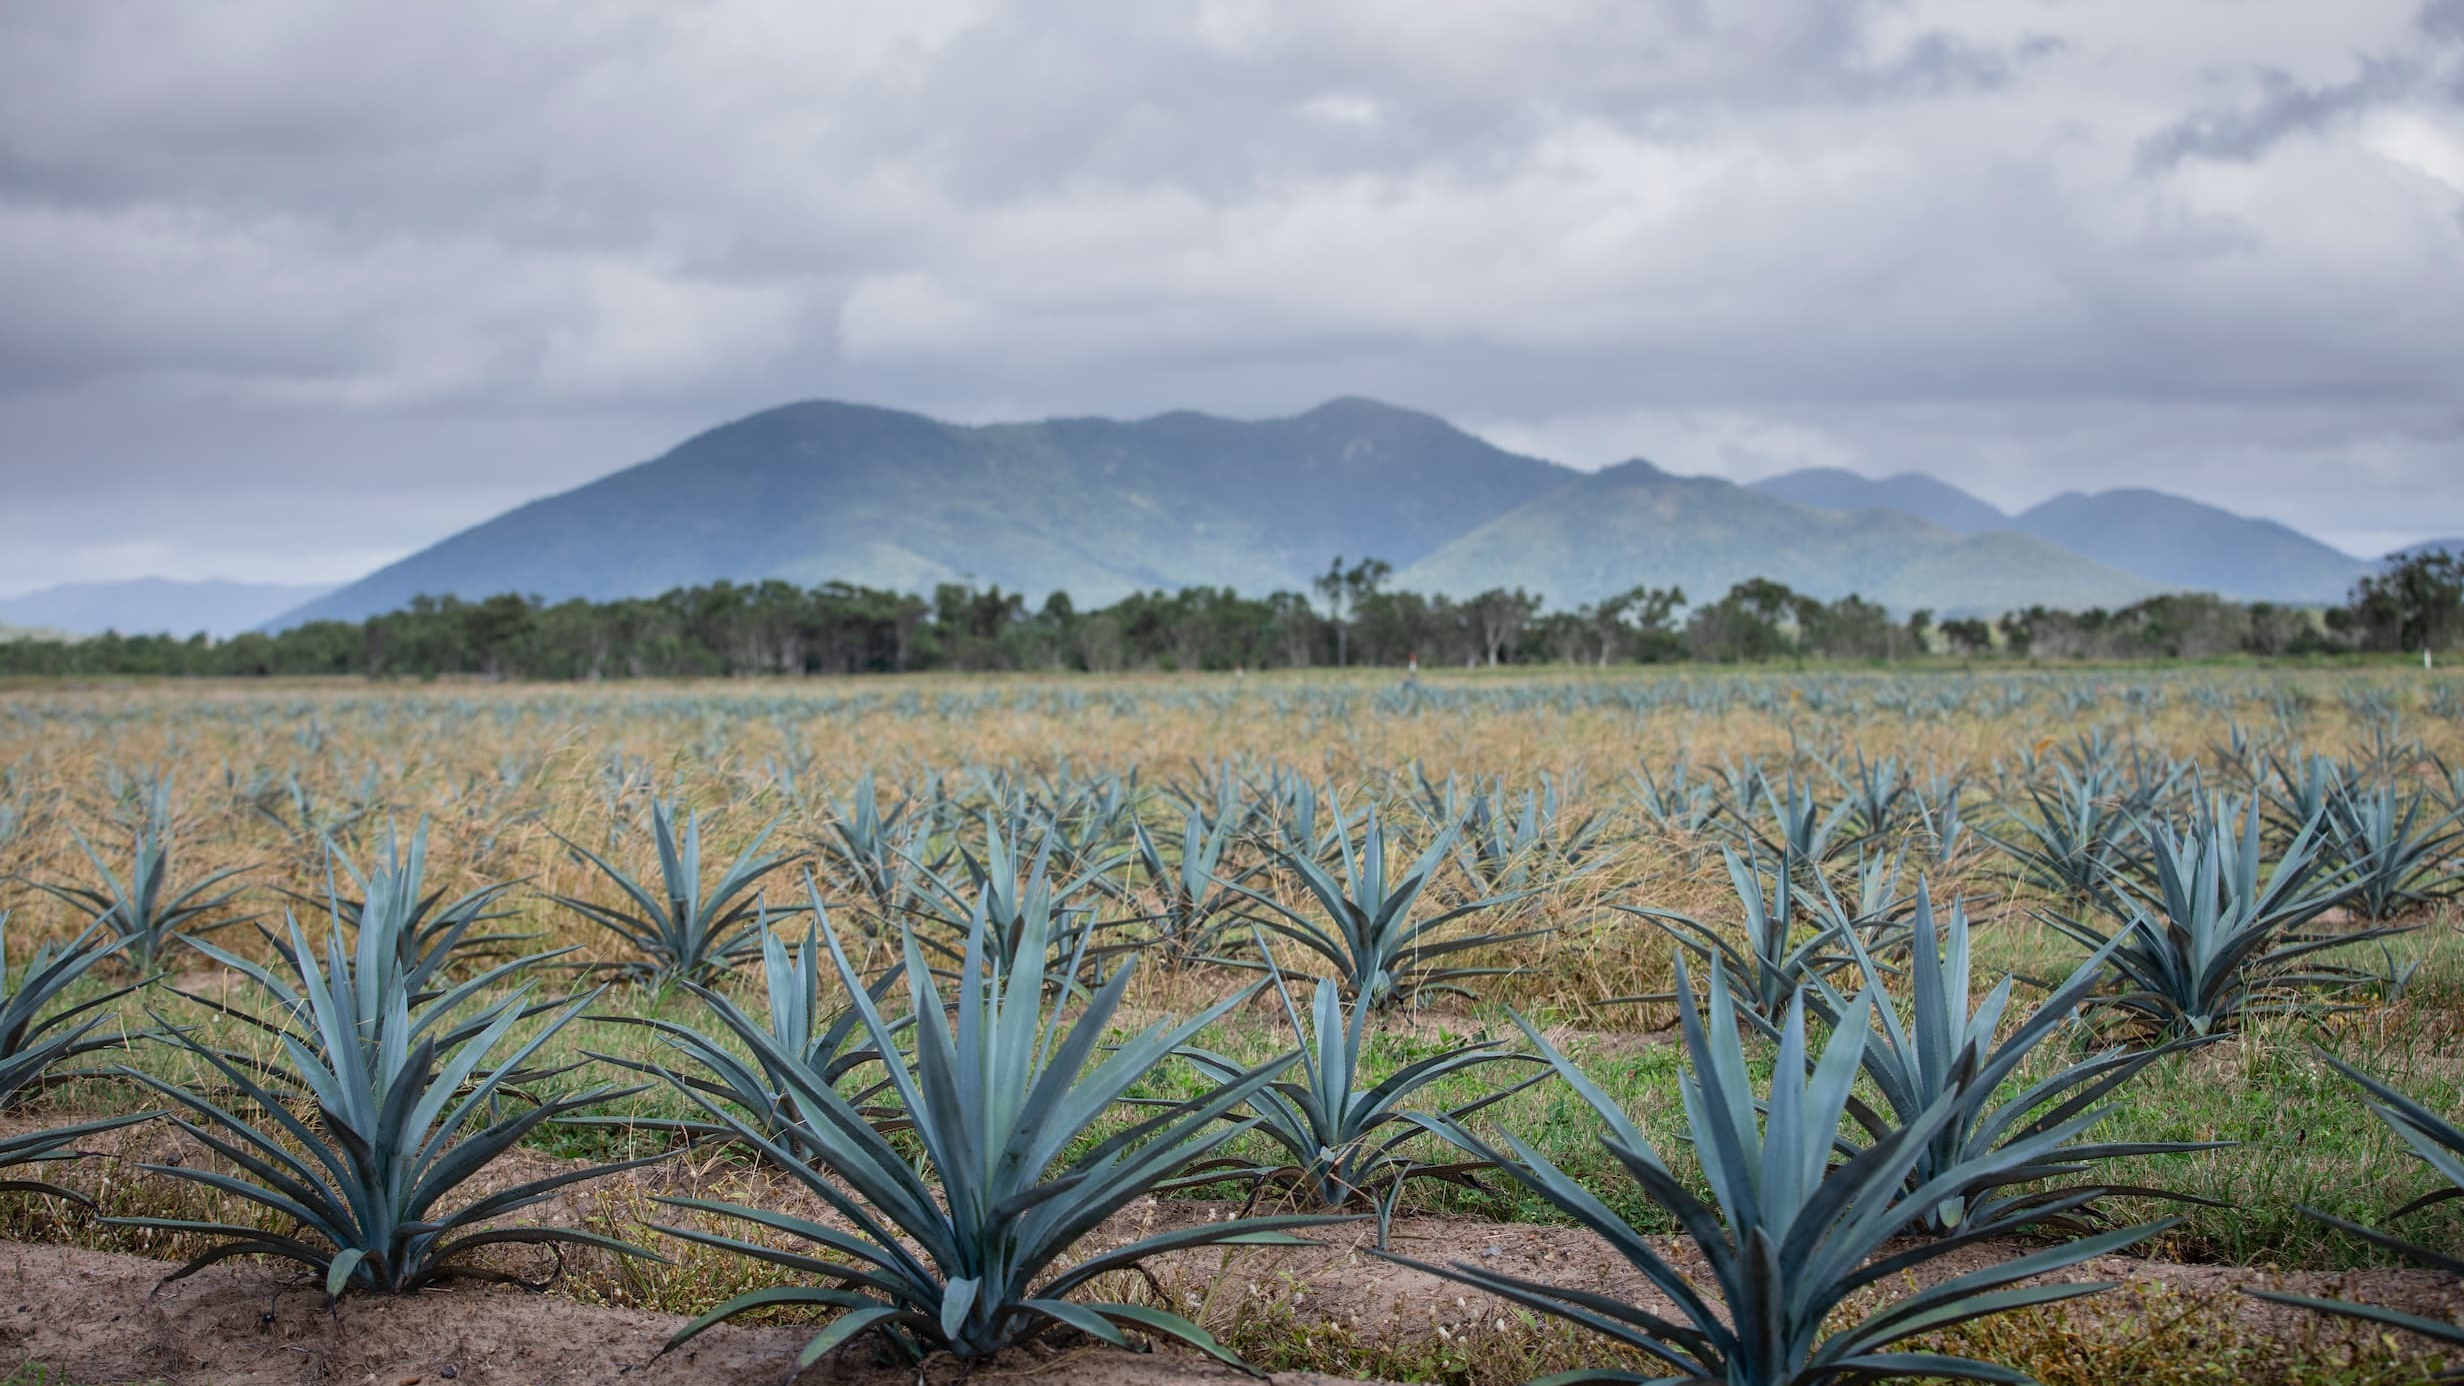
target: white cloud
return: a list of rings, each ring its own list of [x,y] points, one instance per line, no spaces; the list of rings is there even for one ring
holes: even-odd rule
[[[92,456],[214,503],[235,469],[277,469],[339,503],[380,488],[410,439],[450,435],[505,494],[529,494],[642,456],[591,452],[800,395],[833,394],[958,415],[1207,408],[1256,415],[1359,391],[1439,410],[1541,453],[1745,475],[1806,464],[1954,469],[2006,504],[2095,478],[2150,480],[2341,534],[2464,527],[2453,323],[2464,320],[2464,46],[2419,24],[2416,0],[2245,0],[2231,21],[2142,0],[1806,0],[1740,7],[1667,0],[1329,0],[1328,4],[868,3],[451,0],[381,9],[235,0],[210,9],[81,5],[0,9],[0,471],[62,468]],[[289,420],[197,461],[193,425],[233,414]],[[402,518],[403,547],[434,537],[442,509]]]

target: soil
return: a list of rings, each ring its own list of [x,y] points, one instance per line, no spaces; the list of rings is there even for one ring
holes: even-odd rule
[[[527,1383],[782,1382],[810,1328],[722,1325],[665,1358],[658,1351],[682,1318],[472,1282],[400,1299],[355,1295],[328,1313],[319,1290],[288,1269],[236,1261],[156,1289],[170,1265],[160,1260],[67,1247],[0,1242],[0,1373],[37,1361],[81,1385],[334,1382],[386,1386],[443,1381]],[[1212,1325],[1261,1309],[1297,1326],[1329,1326],[1360,1345],[1412,1344],[1447,1332],[1457,1338],[1508,1317],[1503,1305],[1466,1287],[1377,1255],[1374,1221],[1318,1228],[1313,1248],[1201,1249],[1154,1258],[1151,1283],[1184,1312]],[[2464,1281],[2428,1270],[2381,1268],[2340,1273],[2290,1272],[2112,1256],[2060,1273],[2064,1281],[2109,1280],[2196,1296],[2247,1333],[2299,1354],[2321,1339],[2322,1318],[2236,1293],[2250,1287],[2363,1301],[2464,1323]],[[1423,1215],[1395,1220],[1387,1250],[1423,1262],[1465,1261],[1510,1276],[1587,1288],[1645,1304],[1666,1302],[1597,1238],[1578,1228]],[[523,1221],[572,1227],[608,1210],[607,1197],[629,1201],[631,1212],[695,1219],[640,1202],[655,1194],[706,1196],[755,1204],[834,1224],[841,1219],[791,1180],[705,1150],[567,1192],[524,1213]],[[975,1380],[1027,1373],[1063,1384],[1247,1380],[1189,1355],[1136,1356],[1105,1348],[1063,1349],[977,1370]],[[1134,1204],[1086,1239],[1082,1255],[1241,1211],[1238,1202],[1153,1198]],[[133,1160],[195,1159],[195,1145],[168,1124],[152,1123],[85,1142],[99,1156],[54,1174],[80,1186]],[[469,1196],[565,1171],[566,1162],[527,1148],[508,1153],[473,1180]],[[869,1369],[859,1348],[795,1378],[800,1382],[912,1383],[914,1372]],[[1929,1282],[2023,1252],[2017,1245],[1972,1247],[1922,1268],[1915,1278]],[[2139,1302],[2120,1294],[2073,1301],[2062,1312],[2077,1316],[2134,1313]],[[1701,1264],[1684,1242],[1660,1237],[1654,1245],[1700,1282]],[[543,1276],[553,1264],[509,1249],[500,1268]],[[582,1281],[602,1252],[577,1251],[568,1268]],[[938,1363],[926,1380],[954,1378],[956,1363]],[[1331,1383],[1338,1379],[1284,1374],[1277,1381]]]
[[[399,1297],[352,1296],[328,1312],[319,1289],[294,1276],[259,1267],[214,1267],[171,1285],[159,1285],[166,1264],[128,1255],[0,1242],[0,1368],[36,1362],[79,1386],[161,1383],[165,1386],[419,1386],[447,1382],[477,1386],[599,1386],[603,1383],[656,1382],[663,1386],[780,1386],[810,1329],[719,1326],[669,1355],[659,1349],[684,1320],[659,1314],[589,1306],[520,1290],[469,1286]],[[1029,1376],[1061,1386],[1223,1386],[1252,1379],[1199,1359],[1099,1350],[1019,1355],[974,1371],[974,1383]],[[801,1384],[901,1385],[918,1381],[917,1372],[868,1366],[829,1360],[795,1378]],[[1279,1386],[1343,1386],[1336,1379],[1295,1372],[1272,1377]],[[959,1367],[947,1360],[925,1364],[928,1384],[954,1381]]]

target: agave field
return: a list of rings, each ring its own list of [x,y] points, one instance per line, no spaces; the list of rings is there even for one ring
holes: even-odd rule
[[[209,684],[0,689],[0,1283],[0,1370],[24,1382],[949,1380],[973,1372],[1087,1382],[1229,1378],[1244,1370],[1383,1380],[1812,1383],[1908,1380],[2397,1383],[2464,1370],[2464,944],[2464,683],[2407,670],[2088,672],[1198,677],[576,687]]]

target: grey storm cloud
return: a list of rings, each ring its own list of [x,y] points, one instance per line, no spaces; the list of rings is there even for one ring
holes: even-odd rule
[[[2333,123],[2412,101],[2464,101],[2464,0],[2431,0],[2413,16],[2412,33],[2386,53],[2363,53],[2356,59],[2357,72],[2345,79],[2313,84],[2277,68],[2257,72],[2258,94],[2245,104],[2197,110],[2140,141],[2139,158],[2143,168],[2170,167],[2189,157],[2250,161],[2294,134],[2317,131]]]
[[[2012,505],[2072,487],[2154,483],[2295,523],[2361,552],[2464,525],[2464,0],[1796,0],[1738,7],[1695,0],[1200,0],[1164,5],[948,0],[813,6],[730,0],[444,0],[408,7],[235,0],[209,7],[99,0],[0,9],[0,589],[139,573],[337,580],[522,500],[654,454],[703,426],[793,397],[849,397],[968,419],[1191,408],[1266,415],[1357,392],[1436,411],[1512,445],[1586,466],[1642,454],[1674,469],[1744,477],[1801,465],[1929,469]]]

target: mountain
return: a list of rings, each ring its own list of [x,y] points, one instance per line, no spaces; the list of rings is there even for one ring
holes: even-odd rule
[[[2153,489],[2127,488],[2093,494],[2065,493],[2022,512],[2011,521],[2015,527],[2083,555],[2154,581],[2168,590],[2204,590],[2239,599],[2296,602],[2342,601],[2356,579],[2375,566],[2275,522],[2236,515],[2223,509]]]
[[[1958,487],[1921,473],[1905,472],[1877,480],[1843,468],[1809,468],[1777,475],[1752,483],[1754,489],[1801,506],[1838,511],[1887,510],[1904,513],[1958,533],[1976,534],[2012,527],[2009,515]]]
[[[320,618],[358,619],[401,606],[417,594],[484,596],[512,590],[552,598],[651,595],[678,585],[777,578],[808,585],[839,579],[903,590],[962,580],[1040,594],[1060,588],[1081,604],[1109,602],[1139,588],[1226,584],[1248,594],[1303,587],[1336,555],[1379,557],[1401,566],[1578,474],[1565,467],[1503,451],[1430,416],[1363,400],[1342,398],[1295,417],[1249,423],[1183,411],[1130,422],[1090,418],[962,427],[899,411],[827,401],[785,405],[700,434],[658,458],[499,515],[286,614],[282,624]]]
[[[2388,552],[2380,559],[2380,565],[2401,563],[2415,556],[2444,552],[2464,557],[2464,536],[2426,540]]]
[[[1856,592],[1895,608],[1988,614],[2027,604],[2109,607],[2177,588],[2309,601],[2338,599],[2366,564],[2283,527],[2149,490],[2058,497],[2013,518],[1949,484],[1912,473],[1876,480],[1829,468],[1797,472],[1744,487],[1716,479],[1672,477],[1638,461],[1592,475],[1500,449],[1428,415],[1360,399],[1339,399],[1292,418],[1240,421],[1183,411],[1128,422],[1086,417],[968,427],[883,408],[814,400],[771,409],[699,434],[657,458],[511,510],[285,613],[278,624],[321,618],[360,619],[429,595],[612,599],[719,581],[848,582],[911,591],[954,580],[1101,605],[1137,589],[1216,584],[1252,594],[1306,587],[1333,556],[1386,558],[1401,585],[1459,593],[1517,585],[1569,606],[1643,582],[1681,585],[1700,600],[1758,574],[1826,598]],[[1,609],[0,622],[65,623]]]
[[[1397,586],[1465,595],[1493,586],[1523,586],[1564,607],[1587,602],[1641,583],[1681,586],[1697,603],[1716,599],[1739,580],[1762,575],[1824,599],[1855,593],[1900,611],[1925,606],[1940,615],[1991,614],[2036,602],[2071,607],[2122,605],[2155,592],[2156,585],[2025,535],[2003,532],[1966,536],[1906,514],[1884,510],[1841,511],[1806,507],[1717,478],[1672,476],[1638,459],[1585,476],[1499,516],[1396,574]]]
[[[120,581],[61,584],[0,600],[0,625],[39,627],[74,634],[98,634],[111,629],[125,634],[166,632],[183,636],[202,631],[219,638],[245,631],[331,590],[330,586],[241,583],[220,580],[178,581],[158,577]]]

